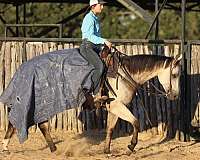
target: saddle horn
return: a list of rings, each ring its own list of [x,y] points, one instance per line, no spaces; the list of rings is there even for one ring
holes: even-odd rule
[[[107,56],[108,56],[110,52],[110,48],[106,45],[105,44],[100,54],[100,57],[103,58],[107,58]]]

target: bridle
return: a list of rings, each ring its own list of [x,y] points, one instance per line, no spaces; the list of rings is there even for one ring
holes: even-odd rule
[[[173,59],[170,63],[170,74],[169,89],[168,88],[167,92],[163,91],[158,88],[152,83],[150,83],[152,87],[153,85],[153,87],[159,94],[156,95],[161,95],[166,97],[171,94],[173,90],[172,89],[172,72],[174,67],[172,66],[173,64]]]

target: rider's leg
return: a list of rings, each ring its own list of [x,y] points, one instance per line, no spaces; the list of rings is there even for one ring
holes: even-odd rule
[[[93,87],[92,85],[92,90],[94,93],[94,94],[98,93],[100,85],[101,79],[104,69],[104,65],[100,57],[97,52],[96,46],[90,42],[86,41],[83,41],[83,42],[80,47],[80,51],[82,56],[88,61],[88,63],[94,67],[94,70],[90,73],[92,74],[91,79],[92,83]]]
[[[83,57],[88,61],[88,63],[94,67],[94,70],[90,73],[92,74],[89,80],[89,82],[90,80],[92,85],[91,87],[93,88],[88,88],[83,85],[85,84],[82,84],[83,88],[83,91],[88,102],[89,100],[90,102],[90,104],[94,106],[94,99],[92,102],[93,97],[92,96],[92,91],[95,94],[97,94],[101,85],[100,83],[101,81],[102,76],[104,69],[104,64],[100,58],[97,52],[96,53],[95,45],[90,42],[84,41],[83,42],[80,47],[80,52]]]

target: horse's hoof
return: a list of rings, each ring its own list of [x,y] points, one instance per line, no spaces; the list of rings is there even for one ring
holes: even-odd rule
[[[2,153],[8,155],[10,154],[10,151],[8,150],[2,150]]]
[[[55,146],[51,146],[50,149],[52,153],[56,151],[57,149],[57,147]]]
[[[133,153],[136,153],[135,149],[134,151],[135,145],[128,145],[129,150]]]

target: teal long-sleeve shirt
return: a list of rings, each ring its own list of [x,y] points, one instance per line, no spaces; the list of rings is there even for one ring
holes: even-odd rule
[[[101,33],[100,26],[99,18],[91,11],[88,13],[87,13],[83,20],[82,26],[81,27],[82,35],[82,39],[87,39],[91,42],[95,44],[103,44],[105,43],[105,39],[101,37]]]

